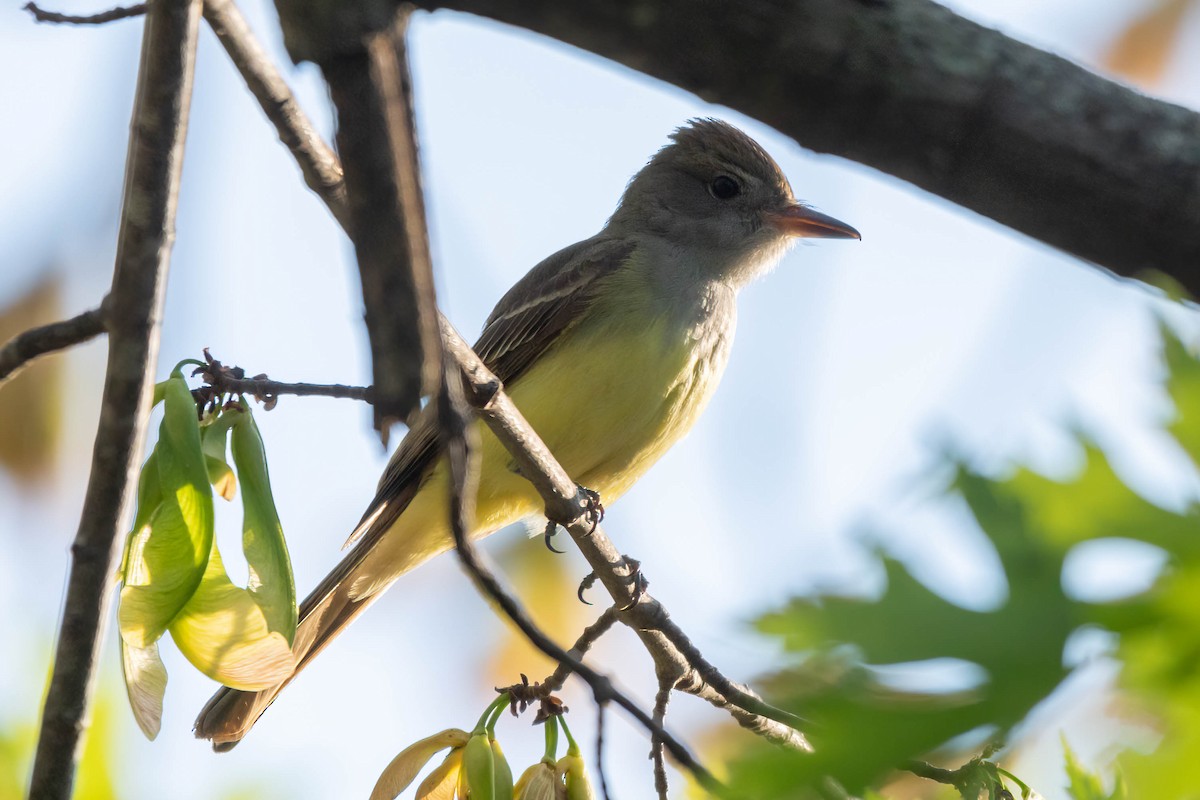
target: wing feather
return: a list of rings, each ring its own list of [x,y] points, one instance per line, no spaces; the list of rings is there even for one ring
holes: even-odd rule
[[[565,248],[541,262],[507,292],[490,315],[474,348],[487,367],[505,384],[513,383],[567,331],[584,317],[605,277],[614,273],[624,263],[635,246],[630,242],[601,235]],[[346,545],[359,541],[356,551],[368,552],[377,538],[389,529],[411,500],[440,451],[435,417],[430,409],[423,413],[399,446],[382,475],[377,492]],[[301,610],[314,605],[354,569],[360,559],[348,558],[309,596]]]

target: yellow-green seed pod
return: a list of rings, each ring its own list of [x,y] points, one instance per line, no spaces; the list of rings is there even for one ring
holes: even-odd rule
[[[569,753],[558,761],[558,770],[565,776],[566,796],[567,800],[594,800],[594,794],[584,766],[582,756]]]
[[[463,763],[463,774],[471,800],[495,800],[495,758],[486,731],[482,731],[473,735],[464,748]]]
[[[414,800],[454,800],[455,789],[459,782],[463,757],[463,748],[457,747],[450,752],[439,766],[425,778],[418,788]]]
[[[371,800],[392,800],[406,789],[429,760],[439,751],[448,747],[455,748],[464,746],[468,738],[468,733],[459,729],[448,729],[414,743],[405,749],[392,760],[382,773],[371,795]]]
[[[562,783],[553,762],[544,759],[525,770],[517,782],[514,792],[514,800],[555,800],[561,794]]]
[[[493,756],[494,770],[494,782],[495,800],[513,800],[513,777],[511,769],[497,739],[491,737],[490,744]]]

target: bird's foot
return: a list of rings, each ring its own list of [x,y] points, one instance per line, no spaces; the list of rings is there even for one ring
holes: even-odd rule
[[[585,496],[584,514],[591,523],[591,528],[589,532],[594,532],[598,526],[603,521],[605,514],[605,510],[598,492],[583,486],[578,486],[578,490]]]
[[[638,604],[648,588],[649,583],[641,570],[639,561],[627,555],[623,555],[621,563],[628,568],[629,572],[622,582],[632,586],[632,593],[629,603],[618,610],[624,612],[632,608]],[[577,596],[581,603],[592,605],[584,598],[584,593],[592,587],[598,578],[597,572],[592,571],[582,580],[577,591]]]
[[[588,534],[593,533],[605,516],[605,509],[601,502],[599,493],[586,487],[577,486],[577,497],[581,495],[582,516],[591,524]],[[566,552],[553,547],[552,539],[558,532],[560,523],[548,517],[543,536],[543,540],[547,548],[553,552],[558,553]],[[571,520],[561,524],[568,524]]]

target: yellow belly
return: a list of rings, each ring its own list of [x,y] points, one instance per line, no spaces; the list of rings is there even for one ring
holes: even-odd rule
[[[601,317],[605,321],[571,330],[537,363],[508,388],[511,398],[573,479],[598,493],[607,506],[621,496],[691,427],[710,398],[724,368],[731,330],[696,338],[688,326],[666,318],[630,319],[633,315]],[[439,462],[420,492],[363,564],[352,593],[359,597],[379,592],[398,576],[450,546],[447,506],[447,474],[444,462]],[[476,423],[480,444],[480,469],[473,536],[482,536],[542,511],[542,503],[533,487],[514,470],[509,454],[481,421]]]

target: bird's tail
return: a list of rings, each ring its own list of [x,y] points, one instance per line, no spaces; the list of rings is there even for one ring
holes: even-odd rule
[[[293,644],[293,653],[297,664],[293,674],[279,684],[259,691],[246,691],[223,687],[211,698],[198,715],[193,728],[196,738],[212,740],[214,751],[223,752],[233,748],[249,731],[262,714],[278,695],[315,656],[379,596],[378,592],[362,598],[351,598],[348,586],[342,584],[318,599],[316,591],[306,601]]]

